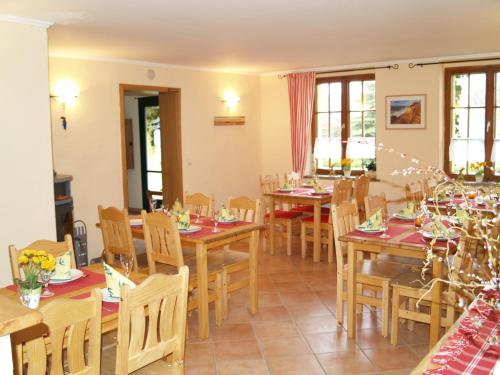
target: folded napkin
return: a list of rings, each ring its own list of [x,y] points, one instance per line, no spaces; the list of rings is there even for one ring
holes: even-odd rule
[[[232,221],[236,219],[236,217],[232,214],[230,209],[229,209],[224,206],[222,206],[220,212],[219,221],[223,222],[226,221]]]
[[[323,186],[320,185],[317,179],[313,179],[312,181],[312,185],[315,192],[316,193],[321,193],[325,191],[323,187]]]
[[[359,229],[368,230],[373,230],[373,231],[382,229],[383,220],[382,219],[382,210],[379,210],[358,227]]]
[[[120,298],[120,289],[122,285],[129,285],[131,289],[135,288],[136,284],[132,281],[120,273],[110,266],[103,262],[104,269],[106,281],[107,289],[111,298]]]
[[[51,279],[56,280],[66,280],[71,278],[71,251],[69,250],[61,256],[56,257],[55,269],[52,275]]]
[[[183,211],[182,213],[178,215],[178,229],[183,230],[185,230],[189,229],[190,225],[190,214],[188,209],[187,211]]]
[[[282,185],[281,190],[292,190],[292,184],[288,181],[286,182]]]
[[[415,206],[413,202],[408,202],[406,206],[401,210],[398,213],[399,216],[407,218],[413,218],[415,213]]]

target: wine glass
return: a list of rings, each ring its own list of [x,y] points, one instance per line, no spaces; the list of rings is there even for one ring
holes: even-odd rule
[[[130,274],[133,266],[133,258],[131,255],[127,254],[121,254],[120,257],[120,262],[125,273],[126,278],[127,276],[128,278]]]
[[[150,208],[150,212],[155,212],[157,203],[156,200],[152,199],[149,202]]]
[[[221,231],[220,230],[218,227],[219,221],[219,211],[217,210],[213,210],[213,214],[212,215],[213,217],[214,227],[212,231],[213,233],[217,233]]]
[[[387,212],[382,212],[382,213],[383,233],[378,237],[385,239],[391,238],[390,237],[386,232],[388,229],[389,220],[389,216]]]
[[[195,208],[195,212],[197,219],[196,217],[195,223],[197,223],[197,224],[201,222],[200,219],[200,218],[202,207],[201,205],[195,205],[194,210]]]
[[[43,293],[41,295],[42,298],[46,298],[54,296],[54,293],[50,291],[48,286],[51,276],[52,272],[47,270],[41,270],[39,275],[40,277],[40,281],[43,283],[44,289]]]

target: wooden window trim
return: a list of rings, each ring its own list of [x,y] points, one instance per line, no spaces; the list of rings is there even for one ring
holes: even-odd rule
[[[491,159],[491,154],[496,126],[500,126],[500,124],[495,124],[494,118],[495,80],[495,74],[500,71],[500,64],[495,65],[491,65],[471,66],[446,68],[444,78],[444,119],[445,123],[444,132],[444,170],[447,175],[456,178],[458,175],[451,172],[451,167],[449,151],[449,147],[451,140],[451,118],[452,100],[451,79],[453,75],[457,74],[486,73],[485,123],[486,127],[485,142],[485,160],[489,162]],[[500,175],[496,177],[490,169],[486,169],[484,175],[484,181],[500,181]],[[474,181],[475,177],[472,175],[464,175],[465,180]],[[489,129],[487,123],[490,123]],[[500,85],[500,82],[495,83]]]
[[[342,141],[348,141],[350,129],[349,116],[349,82],[354,81],[360,81],[375,80],[375,73],[368,73],[366,74],[348,75],[340,76],[320,77],[316,78],[315,89],[314,105],[311,134],[311,149],[314,150],[314,145],[317,134],[316,108],[317,108],[318,85],[322,83],[327,83],[340,82],[342,86],[341,109],[341,135]],[[326,169],[317,169],[316,172],[320,175],[326,175],[330,174],[330,170]],[[342,143],[342,158],[346,158],[346,151],[347,145],[346,143]],[[364,171],[358,170],[352,170],[350,175],[362,175]],[[333,171],[339,175],[344,174],[340,168]]]

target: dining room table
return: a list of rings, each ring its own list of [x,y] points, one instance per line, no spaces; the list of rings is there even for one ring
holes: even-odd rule
[[[383,238],[378,234],[366,233],[356,230],[339,237],[340,241],[347,243],[347,317],[347,333],[349,338],[354,338],[356,334],[356,299],[357,289],[356,264],[359,254],[365,253],[386,254],[417,259],[424,261],[427,257],[430,241],[426,238],[415,228],[413,220],[404,220],[393,217],[388,221],[388,228],[386,232],[389,238]],[[440,337],[441,304],[442,292],[442,282],[434,283],[430,292],[431,297],[430,318],[430,329],[429,348],[433,347],[438,341]],[[442,279],[444,275],[444,260],[449,250],[446,242],[437,241],[432,248],[433,253],[432,262],[432,279]]]
[[[258,288],[257,283],[258,251],[259,231],[263,229],[265,225],[238,220],[233,222],[219,222],[215,223],[213,219],[208,217],[201,217],[191,216],[191,223],[200,228],[199,231],[187,233],[180,232],[181,244],[183,248],[195,248],[196,254],[198,301],[198,321],[199,337],[203,339],[208,338],[209,334],[209,312],[208,289],[208,267],[207,263],[208,255],[208,251],[222,248],[233,243],[241,241],[249,241],[249,309],[251,314],[256,314],[258,311]],[[144,239],[144,231],[142,225],[133,225],[131,228],[133,238],[140,239]],[[130,220],[140,218],[139,216],[130,216]],[[216,226],[218,231],[214,231]]]
[[[331,202],[333,191],[331,186],[325,187],[324,192],[315,192],[314,188],[306,186],[303,187],[295,188],[288,191],[284,191],[280,189],[263,194],[269,199],[269,229],[270,251],[271,256],[275,254],[276,220],[276,207],[277,203],[283,203],[293,205],[313,205],[313,262],[320,262],[321,238],[321,211],[322,205]]]

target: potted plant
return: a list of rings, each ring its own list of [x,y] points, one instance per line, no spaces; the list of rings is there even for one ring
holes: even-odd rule
[[[33,309],[37,308],[39,304],[42,287],[48,280],[52,272],[55,268],[56,261],[53,255],[49,254],[42,250],[38,250],[24,249],[18,259],[20,278],[15,280],[23,303],[28,307]]]
[[[351,173],[351,168],[352,160],[348,158],[346,158],[341,160],[341,165],[344,176],[348,177]]]
[[[476,182],[482,182],[484,178],[484,168],[488,165],[484,162],[474,162],[470,164],[470,169],[475,172],[474,173]]]
[[[366,175],[372,179],[375,179],[376,177],[376,159],[369,159],[368,163],[366,164],[366,168],[367,170]]]

